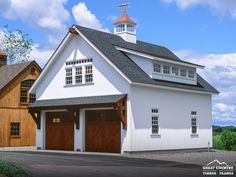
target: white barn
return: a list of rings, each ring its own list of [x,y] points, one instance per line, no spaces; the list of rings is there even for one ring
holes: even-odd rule
[[[169,50],[164,47],[136,40],[135,22],[125,13],[114,23],[115,35],[75,25],[72,26],[67,34],[46,65],[43,71],[29,91],[36,94],[36,102],[30,105],[29,111],[37,124],[37,132],[36,142],[38,149],[47,149],[102,152],[115,152],[120,153],[129,152],[205,148],[212,145],[212,95],[219,94],[217,90],[197,74],[197,69],[204,69],[200,65],[187,62],[180,59]]]

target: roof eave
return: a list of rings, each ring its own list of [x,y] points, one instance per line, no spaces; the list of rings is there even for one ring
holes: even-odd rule
[[[208,94],[213,95],[217,95],[219,94],[218,90],[217,92],[203,91],[191,89],[181,88],[174,87],[168,86],[157,85],[144,83],[138,82],[132,82],[131,85],[138,86],[150,87],[155,88],[166,89],[170,90],[181,91],[195,93],[207,94],[210,95]]]
[[[0,91],[4,90],[5,88],[9,86],[9,84],[11,84],[13,82],[25,72],[28,68],[34,64],[40,71],[41,73],[42,70],[40,66],[39,66],[35,60],[32,61],[19,73],[11,80],[3,87],[0,89]]]

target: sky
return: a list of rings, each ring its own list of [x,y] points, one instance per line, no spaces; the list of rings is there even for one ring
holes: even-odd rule
[[[197,72],[202,76],[221,92],[218,96],[213,96],[212,106],[213,124],[225,126],[230,125],[236,126],[236,47],[235,43],[236,39],[236,0],[134,0],[129,0],[128,14],[137,22],[137,39],[144,41],[167,47],[183,60],[200,64],[206,68]],[[24,33],[28,33],[30,38],[34,41],[33,49],[29,58],[36,60],[42,67],[44,65],[72,25],[76,24],[108,32],[113,33],[113,21],[122,14],[122,9],[117,8],[119,4],[127,1],[125,0],[104,0],[102,1],[88,0],[81,1],[71,0],[0,0],[0,34],[4,25],[8,25],[11,30],[21,29]]]

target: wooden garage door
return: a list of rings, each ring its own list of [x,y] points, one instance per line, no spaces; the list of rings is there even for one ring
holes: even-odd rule
[[[74,150],[74,123],[67,112],[52,112],[50,113],[46,113],[46,149],[57,150]]]
[[[105,152],[120,153],[121,145],[121,138],[120,131],[121,127],[120,126],[120,122],[117,117],[115,111],[111,110],[99,110],[97,111],[86,111],[86,122],[85,127],[86,131],[85,133],[86,151],[95,152]]]

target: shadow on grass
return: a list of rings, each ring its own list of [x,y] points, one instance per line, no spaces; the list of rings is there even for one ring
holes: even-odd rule
[[[30,177],[32,176],[23,165],[17,163],[11,162],[1,159],[0,160],[0,175],[3,174],[7,176],[8,177]]]

